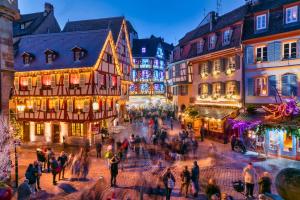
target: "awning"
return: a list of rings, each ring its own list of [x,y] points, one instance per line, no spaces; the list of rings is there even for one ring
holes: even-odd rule
[[[237,113],[239,109],[225,108],[207,107],[197,106],[197,108],[199,112],[199,116],[205,118],[205,117],[210,118],[219,119],[221,120],[232,115]]]
[[[259,112],[257,113],[252,113],[254,114],[246,113],[241,113],[233,120],[239,121],[252,122],[259,121],[263,122],[265,118],[263,117],[265,116],[264,113],[259,113]]]

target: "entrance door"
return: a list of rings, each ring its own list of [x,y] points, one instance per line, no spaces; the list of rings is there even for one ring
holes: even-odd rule
[[[53,124],[53,143],[60,143],[60,128],[59,124]]]
[[[25,142],[29,142],[30,140],[30,123],[28,122],[24,122],[23,127],[23,141]]]

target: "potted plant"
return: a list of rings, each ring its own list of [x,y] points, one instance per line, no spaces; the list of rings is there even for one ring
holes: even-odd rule
[[[248,105],[246,109],[249,114],[255,114],[257,110],[257,108],[253,105]]]
[[[262,59],[263,58],[259,57],[256,59],[257,63],[262,63]]]

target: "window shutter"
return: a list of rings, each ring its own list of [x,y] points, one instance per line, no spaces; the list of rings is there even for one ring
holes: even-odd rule
[[[110,75],[108,74],[106,74],[106,86],[108,90],[110,87]]]
[[[285,96],[291,96],[288,94],[290,94],[289,79],[289,75],[284,75],[283,77],[282,75],[281,83],[282,87],[281,91],[282,89],[282,95]]]
[[[37,104],[35,99],[33,102],[33,112],[36,112],[37,110]]]
[[[208,64],[208,74],[211,74],[212,72],[212,61],[208,61],[207,66]]]
[[[248,83],[247,92],[248,96],[254,96],[254,79],[252,78],[248,78],[247,83]]]
[[[271,62],[275,61],[275,42],[271,42],[273,43],[269,43],[267,47],[267,57],[269,62]]]
[[[221,59],[220,60],[220,71],[223,72],[225,71],[226,67],[225,65],[226,63],[225,59],[227,58],[223,58]]]
[[[221,82],[220,84],[221,88],[220,93],[222,94],[220,95],[225,95],[225,83]]]
[[[69,74],[64,74],[64,86],[65,88],[69,88]]]
[[[19,90],[19,77],[15,77],[14,80],[14,84],[15,90]]]
[[[229,32],[229,42],[230,40],[229,44],[230,44],[232,39],[233,29],[230,29]]]
[[[240,69],[241,65],[240,67],[241,64],[241,62],[240,59],[241,61],[240,57],[241,59],[240,55],[236,55],[235,58],[235,67],[236,69]]]
[[[56,86],[56,76],[57,75],[53,74],[51,76],[51,88],[55,88]]]
[[[68,99],[70,100],[67,100],[67,111],[69,112],[73,112],[73,103],[72,99]]]
[[[246,53],[247,57],[246,62],[247,60],[247,64],[253,64],[254,62],[254,47],[252,46],[247,46],[246,49]]]
[[[200,63],[198,63],[198,75],[201,75],[201,68],[202,64]]]
[[[282,43],[278,41],[277,41],[275,42],[274,43],[274,61],[277,61],[282,60]]]
[[[234,94],[236,95],[240,95],[240,81],[235,81],[236,86],[235,89]]]
[[[55,111],[58,112],[59,112],[59,99],[56,99],[55,102]]]
[[[200,84],[198,84],[198,95],[201,95],[202,93],[202,85]]]
[[[80,73],[79,77],[80,77],[79,81],[79,85],[81,88],[85,86],[86,81],[85,78],[85,73]]]
[[[46,109],[47,104],[47,100],[46,99],[42,99],[41,102],[41,111],[46,111],[47,107]]]
[[[276,76],[274,75],[270,76],[268,78],[268,95],[271,96],[276,96],[276,84],[277,86]]]
[[[41,76],[39,74],[37,77],[36,84],[39,89],[41,86]]]
[[[208,84],[208,95],[211,95],[212,93],[212,84]]]
[[[297,57],[300,58],[300,40],[298,40],[297,43],[297,49],[298,53]],[[299,9],[300,9],[300,7],[298,5]],[[300,14],[300,11],[299,12]]]
[[[117,78],[117,87],[120,87],[121,85],[121,80],[119,75]]]
[[[84,103],[83,112],[87,113],[88,111],[89,113],[90,107],[90,101],[89,100],[85,100]]]
[[[32,77],[28,77],[28,90],[32,90]]]

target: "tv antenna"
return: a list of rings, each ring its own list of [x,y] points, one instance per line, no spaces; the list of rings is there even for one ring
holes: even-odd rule
[[[217,7],[216,11],[220,16],[221,12],[222,4],[222,0],[217,0]]]

